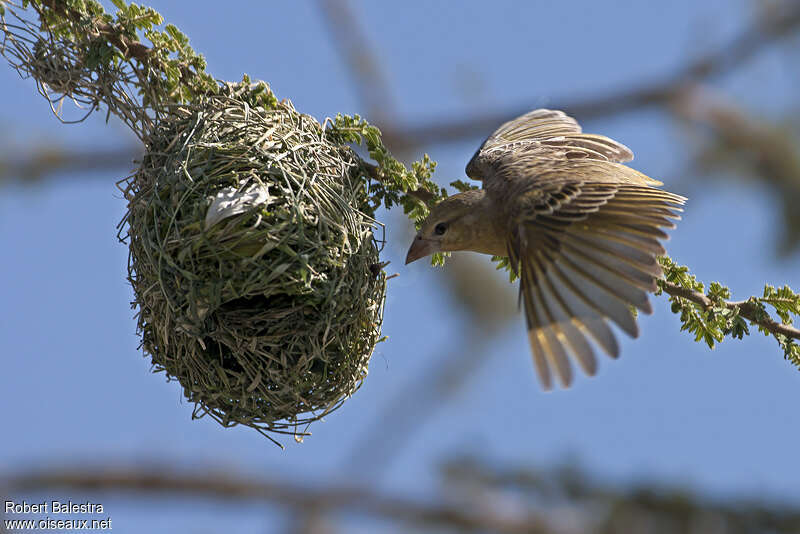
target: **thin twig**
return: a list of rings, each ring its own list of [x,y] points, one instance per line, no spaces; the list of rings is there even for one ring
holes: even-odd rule
[[[118,49],[126,60],[135,59],[145,66],[149,65],[152,58],[153,49],[142,43],[125,35],[121,28],[98,19],[92,21],[93,28],[87,31],[87,35],[94,38],[103,37],[111,44]],[[67,8],[62,0],[43,0],[43,5],[75,23],[81,23],[83,19],[82,15],[75,10]],[[188,63],[184,62],[179,65],[181,82],[184,82],[196,74],[190,67]],[[41,17],[43,12],[34,5]]]
[[[129,59],[134,58],[145,64],[149,61],[150,57],[151,49],[140,42],[125,36],[120,29],[99,20],[93,20],[94,30],[86,33],[91,36],[103,36],[112,44],[121,51],[125,59]],[[82,21],[82,16],[73,9],[69,9],[62,0],[44,0],[43,3],[47,8],[67,18],[76,23]],[[41,16],[42,11],[37,10]]]
[[[419,187],[418,189],[404,193],[415,198],[428,205],[436,198],[435,194]],[[368,163],[370,162],[363,161],[363,166],[371,178],[379,182],[383,182],[383,177],[378,166]]]
[[[765,318],[759,313],[759,310],[753,302],[746,300],[744,301],[723,301],[726,307],[733,310],[738,309],[740,316],[764,328],[774,334],[780,334],[790,338],[800,340],[800,330],[789,325],[779,323],[769,318]],[[685,288],[670,282],[662,281],[661,286],[664,292],[674,296],[686,299],[699,305],[706,310],[711,309],[715,304],[711,299],[701,292]]]

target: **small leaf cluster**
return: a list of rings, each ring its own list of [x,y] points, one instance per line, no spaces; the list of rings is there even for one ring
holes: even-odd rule
[[[155,81],[163,85],[164,91],[174,102],[188,102],[203,94],[213,93],[217,89],[217,85],[212,76],[205,72],[206,64],[205,58],[190,47],[188,38],[173,25],[167,23],[163,32],[155,30],[150,30],[145,33],[146,38],[151,41],[153,54],[158,57],[158,63],[163,71],[164,77],[156,77]]]
[[[509,282],[514,282],[518,277],[518,270],[513,269],[510,260],[507,256],[492,256],[491,261],[496,263],[496,269],[498,270],[505,269],[509,276]]]
[[[73,44],[76,49],[85,51],[85,67],[92,72],[100,72],[104,69],[119,67],[127,61],[133,66],[138,78],[134,83],[145,106],[157,106],[173,102],[185,103],[202,94],[216,92],[217,84],[207,72],[205,58],[190,47],[188,37],[173,25],[167,24],[161,31],[157,27],[163,24],[163,18],[155,9],[119,0],[111,0],[118,11],[113,15],[106,12],[101,4],[94,0],[24,0],[23,7],[33,6],[40,16],[42,29],[50,33],[53,37]],[[146,57],[126,49],[126,45],[136,43],[146,50]],[[147,47],[141,43],[143,37],[150,41],[151,46]],[[87,72],[87,80],[91,80],[91,74]]]
[[[773,320],[766,306],[770,306],[783,325],[791,325],[794,317],[800,317],[800,296],[787,286],[777,289],[769,285],[765,285],[762,297],[752,297],[742,302],[730,302],[731,294],[729,288],[717,282],[710,282],[707,293],[703,283],[690,274],[688,268],[677,264],[667,256],[658,258],[664,272],[664,280],[687,290],[705,295],[708,300],[706,306],[682,296],[670,295],[671,308],[673,312],[679,315],[682,324],[681,329],[693,334],[696,342],[703,341],[712,349],[726,337],[740,339],[750,334],[750,326],[754,326],[765,335],[774,337],[783,351],[785,358],[800,369],[800,346],[792,339],[767,327]],[[659,279],[659,288],[656,294],[663,292],[664,282]],[[747,318],[740,315],[747,309]]]
[[[337,114],[335,118],[326,122],[328,135],[333,141],[343,144],[350,143],[364,147],[377,166],[364,163],[363,174],[369,181],[371,214],[381,205],[388,209],[395,205],[401,205],[404,212],[418,229],[429,212],[431,207],[448,196],[447,189],[439,186],[431,179],[437,164],[425,153],[420,161],[413,162],[410,169],[391,155],[390,151],[383,143],[380,130],[358,115]],[[447,254],[435,253],[431,259],[432,266],[443,266]]]
[[[670,296],[671,308],[674,313],[679,314],[682,325],[681,329],[694,334],[696,342],[703,341],[712,349],[728,335],[741,340],[744,335],[749,335],[748,323],[740,316],[738,307],[729,308],[726,304],[726,299],[730,299],[730,290],[717,282],[712,282],[706,295],[712,304],[708,307],[678,296]],[[703,283],[696,280],[695,276],[690,274],[687,267],[678,265],[667,256],[658,258],[664,270],[664,279],[685,289],[705,294],[705,288]]]
[[[335,118],[326,122],[327,135],[334,141],[343,144],[350,143],[365,147],[370,157],[378,166],[372,166],[364,162],[363,175],[369,180],[371,213],[381,205],[388,209],[395,205],[401,205],[404,212],[418,229],[429,212],[431,207],[448,196],[447,189],[439,186],[431,179],[437,165],[426,153],[420,161],[413,162],[410,169],[393,157],[383,142],[380,130],[358,115],[337,114]],[[443,266],[447,254],[435,253],[430,259],[433,266]]]
[[[162,85],[165,93],[175,102],[188,102],[198,95],[216,91],[217,85],[212,77],[205,72],[206,66],[205,58],[193,50],[189,43],[188,37],[172,24],[165,25],[163,32],[155,28],[163,23],[163,17],[150,7],[139,6],[133,3],[128,5],[124,0],[111,0],[118,9],[114,26],[126,32],[126,36],[132,40],[137,40],[137,31],[141,30],[152,45],[149,55],[150,67],[157,66],[160,75],[150,79],[150,83],[155,82],[155,86]]]
[[[777,289],[770,285],[765,285],[762,297],[757,299],[751,298],[760,313],[767,315],[765,305],[771,306],[783,324],[789,325],[793,324],[793,318],[800,316],[800,295],[796,293],[787,285]],[[784,352],[784,357],[800,369],[800,347],[795,340],[779,333],[773,333],[763,326],[759,326],[759,330],[767,336],[772,335]]]
[[[458,191],[461,192],[465,192],[480,189],[477,185],[460,180],[455,180],[449,184]]]
[[[152,73],[148,79],[149,87],[142,97],[152,93],[154,88],[167,95],[170,100],[178,102],[189,102],[198,95],[216,91],[217,85],[213,78],[205,72],[206,66],[205,58],[193,50],[189,43],[188,37],[172,24],[165,25],[162,32],[155,28],[163,23],[163,17],[152,8],[138,5],[133,3],[128,4],[123,0],[111,0],[118,10],[112,25],[120,30],[129,40],[138,41],[137,31],[141,31],[152,45],[148,54],[148,65],[151,69],[155,68],[159,71],[155,77]]]
[[[371,201],[373,210],[382,205],[389,209],[394,205],[400,205],[411,220],[418,224],[428,215],[430,206],[447,196],[447,192],[430,179],[437,165],[426,153],[420,161],[412,163],[410,170],[394,157],[383,143],[380,130],[358,115],[349,116],[338,113],[335,118],[327,122],[327,134],[333,141],[343,144],[350,143],[363,146],[367,151],[371,159],[377,163],[377,167],[371,170],[365,169],[365,175],[372,180],[370,186]],[[430,200],[424,201],[408,193],[422,190]]]

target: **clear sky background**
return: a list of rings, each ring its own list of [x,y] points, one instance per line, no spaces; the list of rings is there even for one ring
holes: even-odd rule
[[[389,399],[401,394],[411,379],[467,338],[470,322],[442,283],[447,273],[420,262],[403,267],[411,226],[395,213],[381,216],[388,225],[385,257],[400,276],[390,282],[383,330],[390,340],[377,346],[364,387],[327,421],[312,426],[313,436],[282,451],[249,428],[224,429],[211,419],[194,421],[178,386],[153,373],[139,350],[126,278],[127,248],[116,241],[116,227],[126,208],[115,183],[131,169],[123,163],[118,170],[63,174],[33,186],[4,185],[0,191],[0,388],[0,469],[107,463],[146,463],[272,477],[316,485],[338,482],[376,483],[385,492],[416,496],[437,493],[439,462],[468,452],[504,465],[549,466],[573,461],[601,479],[621,483],[648,481],[684,486],[714,497],[759,496],[800,506],[800,469],[798,465],[800,374],[784,361],[773,339],[757,335],[710,350],[682,332],[664,297],[654,298],[655,315],[642,317],[639,340],[621,339],[622,358],[602,361],[597,378],[579,377],[573,389],[542,394],[534,376],[521,316],[486,345],[486,360],[463,388],[409,439],[378,481],[352,461],[354,443]],[[753,5],[742,1],[600,2],[371,2],[353,1],[389,80],[401,124],[496,110],[541,107],[620,89],[673,72],[696,53],[725,42],[747,21]],[[701,280],[723,280],[739,299],[761,291],[764,282],[798,286],[798,255],[778,260],[774,252],[780,222],[773,197],[760,186],[730,179],[708,183],[683,174],[690,151],[679,130],[663,112],[649,110],[583,124],[585,130],[613,136],[635,150],[634,167],[665,182],[670,190],[692,197],[667,249],[674,259],[691,267]],[[152,5],[187,34],[215,77],[237,81],[244,72],[269,82],[277,95],[317,118],[365,111],[314,2],[184,2],[151,0]],[[118,123],[98,113],[81,125],[60,125],[34,88],[4,64],[0,65],[0,142],[11,152],[47,142],[83,150],[133,145],[135,139]],[[273,515],[253,507],[134,500],[94,495],[114,518],[116,532],[225,532],[235,521],[237,533],[269,531]],[[768,50],[714,86],[751,112],[768,117],[797,105],[797,66],[783,48]],[[482,139],[430,148],[440,184],[463,177],[463,167]]]

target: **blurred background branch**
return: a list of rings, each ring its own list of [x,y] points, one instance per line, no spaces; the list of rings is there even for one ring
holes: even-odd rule
[[[25,151],[27,153],[7,153],[0,157],[0,186],[5,182],[11,182],[15,181],[31,185],[37,183],[56,174],[65,173],[73,174],[101,170],[125,170],[133,167],[133,160],[141,157],[142,151],[140,147],[122,147],[100,150],[77,150],[51,144],[44,144]]]
[[[462,506],[476,509],[503,498],[508,501],[504,508],[512,507],[511,501],[521,508],[557,512],[549,517],[562,533],[588,533],[617,534],[630,533],[665,534],[669,533],[702,534],[788,533],[800,530],[800,513],[794,508],[765,504],[758,499],[733,499],[726,501],[715,501],[700,497],[685,489],[645,484],[623,487],[599,484],[573,466],[567,465],[548,471],[542,471],[524,466],[499,466],[474,457],[452,458],[442,466],[442,477],[453,493],[460,493]]]
[[[542,526],[543,521],[539,517],[524,513],[478,513],[460,507],[390,496],[382,496],[370,490],[347,487],[314,488],[301,486],[286,480],[260,480],[240,478],[227,473],[215,475],[175,472],[168,469],[121,468],[116,466],[101,466],[96,468],[73,469],[54,467],[43,471],[23,472],[0,479],[0,486],[9,494],[36,493],[58,491],[72,491],[105,493],[122,492],[149,496],[207,498],[240,502],[247,501],[272,502],[286,506],[304,514],[347,510],[419,526],[445,526],[463,531],[489,531],[507,533],[545,533],[550,531]]]
[[[338,524],[320,519],[348,513],[386,520],[422,531],[485,532],[520,534],[659,534],[663,533],[706,534],[797,533],[800,529],[800,512],[790,507],[766,504],[757,499],[708,500],[683,489],[641,484],[627,488],[598,483],[574,467],[566,466],[544,471],[525,466],[500,466],[472,457],[453,457],[441,465],[441,494],[435,499],[417,499],[381,494],[371,489],[347,486],[308,487],[286,480],[243,477],[231,473],[201,474],[164,468],[123,467],[113,464],[77,469],[54,465],[45,470],[20,471],[1,475],[0,484],[6,494],[34,496],[56,492],[91,494],[107,498],[120,493],[134,499],[158,497],[159,504],[167,507],[172,500],[184,498],[212,500],[240,505],[248,502],[280,505],[287,508],[296,531],[315,533],[328,532]]]
[[[779,252],[785,255],[795,251],[800,243],[800,152],[800,139],[795,125],[788,123],[775,123],[747,111],[720,92],[707,87],[693,87],[681,92],[670,106],[676,117],[686,127],[690,129],[689,138],[693,141],[695,166],[701,174],[716,176],[738,176],[762,185],[772,191],[781,209],[783,221],[776,240]]]
[[[395,104],[388,82],[378,59],[372,52],[373,48],[348,0],[318,0],[319,10],[326,28],[329,32],[332,43],[337,49],[342,61],[349,71],[353,87],[363,108],[363,114],[376,124],[381,125],[394,114]]]
[[[320,11],[336,47],[353,80],[353,84],[371,121],[382,129],[385,144],[400,155],[423,148],[485,136],[499,124],[530,110],[529,104],[452,119],[438,117],[416,124],[402,124],[395,114],[393,99],[379,59],[373,52],[377,47],[369,43],[348,0],[319,0]],[[646,107],[659,106],[684,118],[686,110],[680,106],[673,106],[675,99],[683,98],[685,90],[728,74],[768,47],[796,34],[800,25],[800,1],[788,0],[763,5],[759,16],[723,47],[689,60],[675,72],[658,80],[597,97],[552,102],[551,107],[568,110],[570,114],[583,121],[636,111]],[[28,170],[33,170],[36,180],[65,168],[69,169],[90,157],[96,160],[95,170],[102,167],[117,168],[138,156],[137,150],[120,148],[73,156],[52,146],[45,146],[21,158],[0,152],[0,183],[12,176],[21,181],[29,180]]]
[[[761,15],[725,45],[714,51],[691,59],[674,73],[658,80],[596,97],[551,102],[550,107],[566,110],[580,121],[587,121],[609,116],[636,111],[652,106],[666,106],[668,111],[672,100],[681,94],[686,86],[710,81],[725,75],[737,68],[766,48],[797,32],[800,21],[800,2],[788,1],[771,4],[763,10]],[[383,132],[387,145],[396,149],[412,149],[485,136],[500,124],[530,110],[530,104],[524,104],[507,110],[498,110],[457,119],[434,118],[427,122],[414,125],[383,125]]]

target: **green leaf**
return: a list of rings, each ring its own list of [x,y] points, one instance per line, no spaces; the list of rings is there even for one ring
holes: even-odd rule
[[[672,312],[680,315],[681,329],[692,333],[696,342],[702,341],[712,348],[726,337],[741,339],[750,334],[750,326],[755,325],[759,331],[768,336],[774,337],[784,353],[784,357],[800,369],[800,350],[794,341],[781,334],[774,333],[764,325],[773,320],[765,307],[771,306],[784,324],[791,324],[792,320],[800,315],[800,297],[787,286],[778,289],[766,284],[761,297],[751,297],[744,302],[754,319],[745,319],[740,314],[742,304],[735,305],[727,302],[731,295],[730,289],[717,282],[712,282],[706,295],[713,304],[709,309],[685,298],[673,296],[669,296]],[[687,267],[677,265],[669,257],[660,257],[659,261],[663,267],[665,279],[670,282],[686,289],[702,292],[704,286],[691,275]],[[663,282],[659,281],[659,293],[663,291]]]
[[[468,183],[462,180],[456,180],[452,182],[451,181],[450,185],[460,192],[464,192],[472,190],[476,190],[480,188],[477,185]]]

